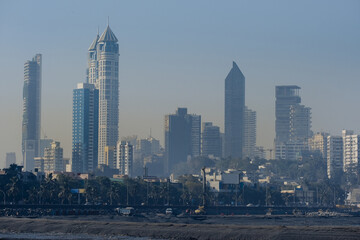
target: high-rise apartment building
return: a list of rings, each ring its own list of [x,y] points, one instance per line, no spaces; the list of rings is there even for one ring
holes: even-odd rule
[[[117,153],[116,162],[117,167],[119,170],[119,174],[124,175],[128,175],[126,176],[132,177],[133,165],[133,146],[128,142],[122,141],[118,141],[116,149]]]
[[[300,87],[292,85],[288,86],[276,86],[276,95],[275,114],[276,118],[275,127],[276,137],[274,142],[275,144],[275,159],[297,160],[300,156],[302,151],[308,149],[308,139],[312,137],[311,126],[311,109],[302,105],[300,105],[301,101],[299,94]]]
[[[94,171],[98,164],[98,137],[99,101],[99,90],[95,88],[94,84],[84,83],[79,83],[76,89],[73,90],[73,112],[72,135],[72,155],[71,164],[72,172],[79,173],[86,173]]]
[[[309,139],[309,149],[310,151],[319,152],[324,159],[327,159],[327,155],[328,139],[329,135],[328,133],[320,132],[315,134],[310,138]]]
[[[201,116],[199,115],[192,114],[188,116],[191,127],[191,156],[194,157],[200,156],[201,152]]]
[[[8,152],[10,153],[6,153],[6,162],[5,160],[6,166],[4,167],[9,168],[11,164],[16,164],[16,156],[15,152]]]
[[[311,108],[307,107],[303,105],[295,104],[290,106],[290,116],[289,121],[290,119],[289,139],[290,141],[295,142],[295,141],[300,142],[307,143],[308,139],[312,137],[311,124]]]
[[[360,160],[360,135],[356,135],[353,131],[349,130],[344,130],[342,131],[343,143],[343,171],[346,173],[351,173],[357,175],[358,175]]]
[[[231,70],[227,76],[225,80],[225,157],[241,158],[243,153],[244,129],[244,119],[245,97],[245,78],[243,74],[235,62],[233,62],[233,66]]]
[[[340,136],[327,136],[327,155],[326,153],[327,159],[327,174],[329,179],[333,178],[334,177],[343,171],[343,138]],[[321,150],[321,146],[320,144],[320,148]]]
[[[275,125],[275,130],[276,136],[275,141],[279,143],[288,141],[290,137],[290,106],[292,105],[301,104],[301,99],[299,95],[299,91],[300,87],[296,86],[276,86],[275,93],[276,98],[275,107],[275,118],[276,116]]]
[[[222,148],[221,143],[220,128],[217,126],[213,126],[212,122],[204,122],[203,124],[202,137],[202,155],[205,156],[212,156],[217,158],[221,158],[222,156]]]
[[[244,131],[244,136],[243,153],[243,157],[255,158],[256,146],[256,111],[254,111],[245,106],[244,117],[244,126],[245,124]]]
[[[187,108],[178,108],[175,114],[166,115],[165,118],[165,167],[164,165],[165,174],[171,173],[175,165],[182,162],[186,162],[189,157],[193,157],[198,156],[200,150],[201,130],[201,116],[187,113]]]
[[[119,51],[118,40],[108,25],[107,27],[101,36],[97,36],[89,48],[87,78],[88,83],[95,84],[96,88],[99,89],[99,113],[98,148],[98,165],[105,164],[105,147],[110,146],[116,146],[118,140],[119,98],[119,78],[118,73]]]
[[[60,147],[60,142],[53,141],[50,148],[45,148],[45,155],[43,159],[44,163],[43,164],[44,172],[48,173],[55,172],[61,172],[65,171],[65,164],[66,164],[63,157],[63,148]]]
[[[34,157],[38,157],[39,153],[40,128],[41,124],[41,90],[42,74],[41,76],[42,68],[42,54],[36,54],[34,58],[30,61],[25,62],[24,67],[24,76],[23,99],[23,110],[22,133],[22,145],[23,163],[25,171],[32,171],[34,168]]]

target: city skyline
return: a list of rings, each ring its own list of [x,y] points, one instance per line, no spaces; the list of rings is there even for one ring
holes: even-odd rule
[[[278,9],[263,3],[259,6],[245,2],[229,4],[239,11],[241,5],[250,12],[258,11],[265,15],[257,19],[245,14],[252,22],[237,16],[237,12],[229,7],[213,3],[208,4],[200,15],[196,16],[195,12],[200,9],[201,3],[194,3],[191,10],[186,10],[189,20],[180,19],[180,14],[171,15],[177,6],[184,11],[187,4],[181,4],[161,2],[163,9],[170,9],[169,14],[163,13],[162,18],[156,16],[155,6],[149,6],[154,11],[135,21],[136,16],[122,15],[115,10],[101,8],[101,14],[87,22],[87,14],[83,13],[84,19],[77,17],[81,4],[75,3],[73,10],[66,10],[71,3],[55,4],[69,14],[68,19],[60,25],[61,13],[55,13],[53,18],[48,13],[44,13],[49,20],[40,23],[30,31],[26,30],[28,13],[20,16],[28,8],[37,11],[46,8],[54,8],[40,1],[31,6],[24,2],[17,13],[14,3],[2,3],[0,32],[11,37],[2,44],[9,47],[0,59],[2,78],[11,82],[1,81],[1,110],[4,114],[1,121],[2,133],[0,152],[1,159],[5,159],[5,152],[16,152],[16,156],[21,156],[21,91],[23,62],[38,53],[43,54],[42,134],[62,143],[65,157],[71,157],[71,100],[72,90],[78,82],[85,82],[86,56],[87,47],[96,34],[96,26],[100,23],[101,30],[110,14],[110,24],[118,36],[121,57],[119,61],[120,107],[120,137],[135,134],[145,137],[151,127],[155,139],[160,139],[163,146],[163,117],[178,107],[186,107],[190,112],[201,115],[204,122],[211,121],[223,130],[223,82],[231,62],[236,61],[246,76],[246,101],[248,106],[258,113],[258,144],[271,148],[274,137],[274,89],[276,85],[299,85],[302,89],[302,98],[305,105],[312,107],[313,131],[328,131],[339,136],[341,129],[354,129],[356,133],[360,129],[357,124],[360,113],[344,107],[347,102],[357,102],[355,90],[358,86],[360,53],[358,44],[360,37],[355,31],[360,25],[358,2],[350,1],[345,4],[337,2],[327,2],[325,10],[320,11],[321,2],[313,4],[309,2],[288,4],[284,1],[278,2]],[[267,14],[266,7],[276,10],[280,15],[269,20],[278,27],[269,26],[262,21]],[[60,26],[58,30],[52,29],[48,37],[41,32],[52,25]],[[135,9],[136,4],[111,2],[115,5]],[[149,34],[148,27],[155,23],[154,34]],[[19,49],[16,53],[8,54],[13,45]],[[302,18],[302,13],[307,13],[313,22]],[[277,29],[284,40],[270,32]],[[142,33],[135,33],[135,27],[139,27]],[[211,12],[215,12],[214,20],[210,19]],[[227,10],[230,15],[221,20]],[[267,41],[261,40],[261,36],[267,36]],[[140,9],[139,14],[144,14],[146,10]],[[41,2],[42,8],[35,10]],[[170,19],[169,23],[163,22],[166,18]],[[234,26],[239,26],[238,30],[233,30]],[[134,20],[127,22],[126,17]],[[159,5],[149,3],[141,5]],[[185,88],[191,84],[194,88]],[[284,23],[285,18],[291,23]],[[220,29],[229,24],[234,25]],[[307,9],[310,4],[313,8]]]

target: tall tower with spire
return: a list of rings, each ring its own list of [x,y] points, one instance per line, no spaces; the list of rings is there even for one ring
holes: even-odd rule
[[[94,86],[96,82],[98,77],[98,70],[97,51],[97,46],[99,38],[99,33],[98,33],[95,38],[88,50],[88,63],[87,76],[86,83],[94,84]]]
[[[100,37],[98,34],[92,43],[89,49],[88,60],[88,67],[87,82],[95,85],[95,86],[99,91],[99,112],[98,145],[98,165],[105,164],[105,147],[115,147],[118,140],[119,98],[119,78],[118,73],[119,51],[118,40],[110,28],[108,23],[107,27]]]
[[[242,156],[244,136],[244,120],[245,98],[245,78],[241,71],[235,62],[233,62],[233,66],[231,70],[227,76],[225,80],[225,157],[241,158]]]

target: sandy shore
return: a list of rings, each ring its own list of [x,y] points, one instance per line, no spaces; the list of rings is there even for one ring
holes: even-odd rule
[[[2,217],[0,220],[0,232],[5,233],[23,233],[74,234],[88,234],[108,238],[112,236],[123,236],[146,237],[161,239],[360,239],[360,226],[287,226],[263,225],[215,224],[193,224],[167,222],[159,223],[119,221],[111,219],[108,220],[104,219],[98,220],[92,219],[88,220],[84,219],[51,219],[40,218],[36,219],[22,218]]]

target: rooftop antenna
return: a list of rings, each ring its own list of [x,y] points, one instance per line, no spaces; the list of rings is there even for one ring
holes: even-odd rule
[[[108,27],[109,25],[109,15],[108,17]]]
[[[99,35],[99,27],[98,25],[97,31],[97,35]]]
[[[150,127],[150,139],[152,136],[152,129]]]

